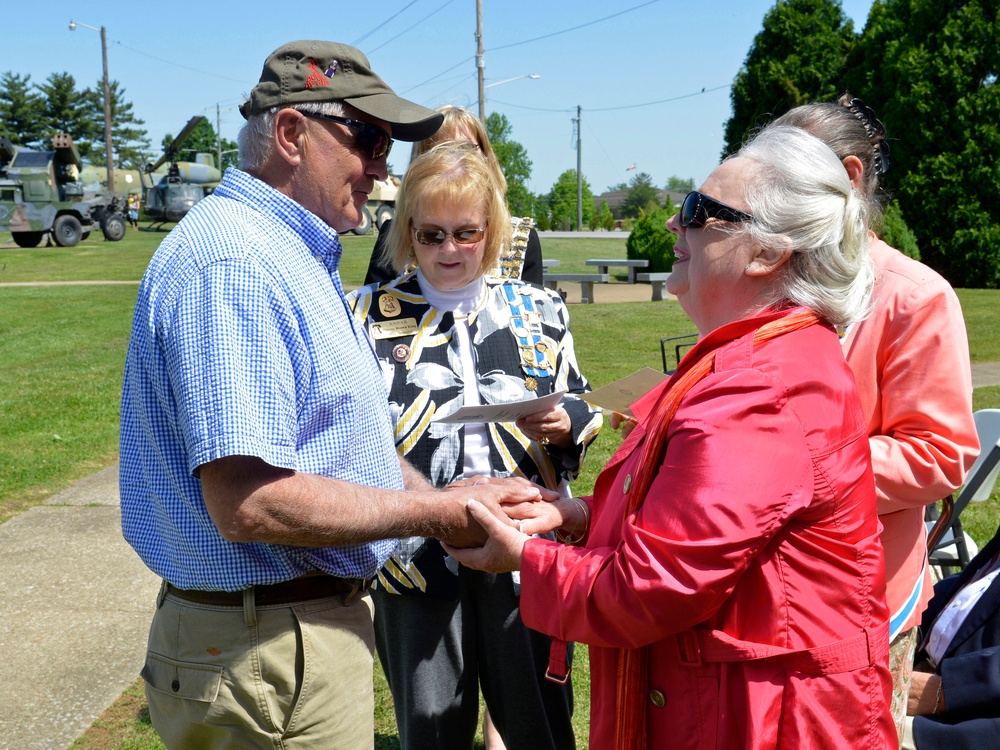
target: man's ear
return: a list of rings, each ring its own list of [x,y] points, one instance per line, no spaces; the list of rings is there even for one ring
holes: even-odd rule
[[[745,271],[748,276],[766,276],[776,273],[790,258],[793,252],[792,243],[786,238],[780,238],[774,247],[757,246],[754,251],[749,263],[745,266]]]
[[[842,161],[843,165],[847,172],[852,186],[856,190],[861,191],[863,182],[864,172],[864,166],[860,159],[856,156],[852,155],[848,155]]]
[[[277,154],[290,165],[298,165],[301,161],[303,149],[303,141],[306,136],[305,116],[293,109],[285,108],[280,110],[275,114],[274,123],[274,146]]]

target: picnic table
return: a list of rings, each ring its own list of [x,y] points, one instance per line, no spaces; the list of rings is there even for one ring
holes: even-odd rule
[[[670,272],[661,272],[657,273],[641,273],[637,274],[637,280],[644,282],[650,282],[652,289],[652,301],[662,301],[663,297],[663,292],[666,281],[670,275]]]
[[[597,274],[592,273],[582,274],[573,274],[567,273],[555,274],[545,273],[543,279],[544,286],[557,291],[559,281],[568,281],[581,283],[581,302],[586,303],[593,303],[594,299],[593,292],[593,287],[594,283],[607,283],[609,278],[607,273]]]
[[[606,258],[602,259],[590,259],[584,262],[589,266],[597,266],[599,274],[608,274],[609,267],[614,266],[627,267],[628,271],[628,283],[636,284],[636,273],[638,268],[645,268],[649,266],[649,261],[645,259],[623,259],[619,258],[611,259]]]

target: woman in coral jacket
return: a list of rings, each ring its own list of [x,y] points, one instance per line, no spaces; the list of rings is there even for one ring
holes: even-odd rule
[[[863,321],[850,327],[843,341],[845,355],[856,379],[868,428],[886,563],[887,599],[891,612],[890,661],[894,683],[893,710],[898,730],[902,730],[921,615],[933,593],[928,565],[925,508],[960,488],[980,451],[972,410],[971,369],[967,335],[960,303],[949,283],[936,272],[873,236],[869,252],[877,274],[872,313]],[[889,148],[884,127],[870,107],[846,93],[835,103],[815,103],[796,107],[778,118],[774,124],[800,126],[830,145],[844,164],[855,188],[867,198],[873,216],[880,212],[880,177],[889,167]]]
[[[523,505],[508,509],[517,526],[497,522],[472,500],[469,509],[491,535],[484,548],[447,551],[464,564],[489,570],[521,569],[521,614],[527,625],[558,638],[590,644],[592,748],[887,748],[897,743],[889,711],[888,626],[883,564],[866,427],[851,373],[844,360],[835,326],[857,320],[867,309],[872,277],[867,257],[866,207],[830,148],[798,128],[769,128],[714,171],[699,191],[689,194],[667,226],[678,235],[669,287],[703,336],[671,378],[632,406],[637,424],[597,480],[593,497]],[[526,536],[554,528],[570,545]]]

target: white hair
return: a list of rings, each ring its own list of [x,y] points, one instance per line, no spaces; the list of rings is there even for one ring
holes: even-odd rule
[[[744,196],[754,220],[743,225],[754,240],[767,248],[792,248],[792,256],[777,279],[771,301],[776,304],[786,300],[810,308],[832,324],[845,325],[864,318],[868,314],[874,276],[868,253],[868,201],[853,189],[843,164],[827,144],[798,127],[770,126],[741,148],[736,156],[750,160],[755,166],[747,177]]]
[[[274,118],[279,109],[288,108],[305,113],[313,113],[340,116],[345,116],[344,104],[339,101],[302,104],[294,104],[287,107],[274,107],[248,118],[238,135],[239,159],[240,169],[252,173],[257,173],[263,168],[271,154],[274,142]]]

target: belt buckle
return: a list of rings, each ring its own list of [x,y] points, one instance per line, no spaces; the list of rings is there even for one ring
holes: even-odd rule
[[[697,635],[693,632],[689,630],[676,633],[676,640],[680,664],[684,667],[701,667],[703,664],[700,644]]]
[[[345,606],[351,604],[359,594],[368,590],[371,586],[373,582],[374,578],[363,578],[359,579],[343,579],[351,585],[351,590],[343,596],[343,601]]]
[[[569,681],[572,669],[571,667],[567,667],[564,674],[560,675],[555,673],[548,666],[544,675],[547,680],[560,685],[565,685]]]

